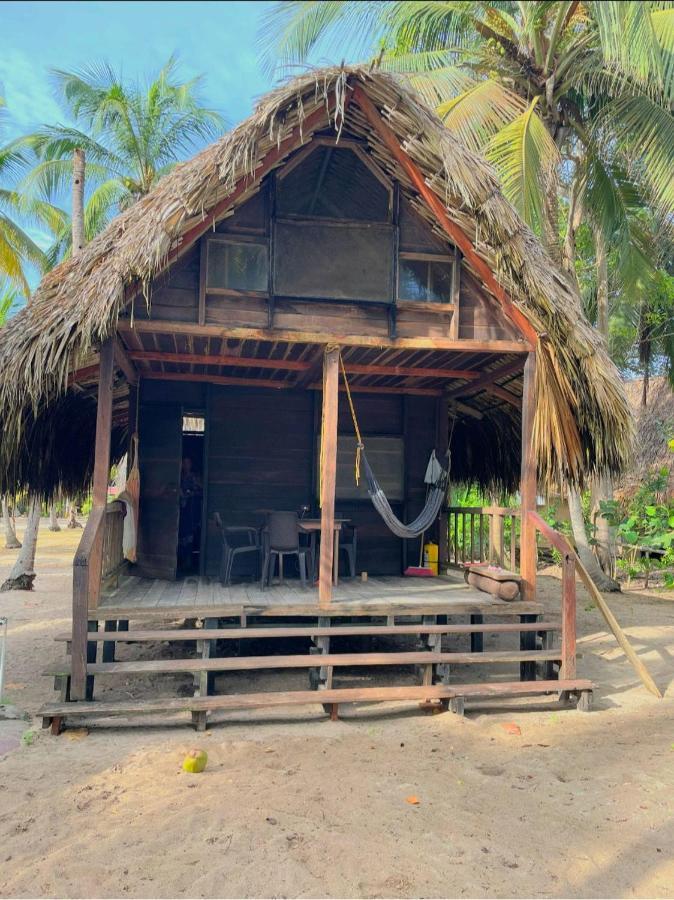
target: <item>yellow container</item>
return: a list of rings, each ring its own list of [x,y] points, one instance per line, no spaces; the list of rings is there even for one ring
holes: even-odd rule
[[[433,571],[434,575],[438,575],[439,563],[439,548],[437,544],[433,542],[427,542],[424,546],[424,553],[423,555],[424,567]]]

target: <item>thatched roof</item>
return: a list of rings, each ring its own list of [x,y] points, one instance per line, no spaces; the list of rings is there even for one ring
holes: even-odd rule
[[[608,357],[604,344],[580,313],[579,298],[501,192],[493,170],[484,160],[464,147],[421,100],[396,77],[362,68],[333,68],[307,73],[265,96],[249,119],[163,178],[152,193],[118,216],[77,258],[64,262],[44,278],[27,308],[10,321],[0,335],[0,489],[29,485],[46,493],[56,485],[42,478],[22,449],[34,457],[47,451],[43,438],[32,430],[67,390],[68,372],[80,365],[98,341],[115,331],[117,321],[137,284],[147,285],[166,264],[169,253],[183,235],[206,218],[217,204],[220,217],[229,211],[221,202],[246,178],[251,190],[236,197],[239,204],[256,188],[255,171],[261,160],[316,109],[331,107],[330,120],[338,131],[343,124],[365,140],[372,155],[414,197],[415,190],[354,102],[343,108],[351,87],[359,82],[444,205],[450,218],[460,226],[540,337],[535,441],[541,479],[550,483],[566,477],[578,482],[598,470],[620,471],[626,461],[631,441],[631,418],[618,374]],[[428,220],[434,221],[429,209],[418,204]],[[76,478],[62,470],[61,479]]]

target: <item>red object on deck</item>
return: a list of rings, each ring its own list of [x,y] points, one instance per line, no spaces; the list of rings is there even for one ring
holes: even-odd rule
[[[415,577],[435,577],[435,572],[431,568],[410,566],[405,569],[403,574],[406,576]]]

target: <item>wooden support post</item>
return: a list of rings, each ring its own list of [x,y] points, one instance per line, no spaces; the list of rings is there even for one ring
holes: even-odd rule
[[[102,662],[115,662],[115,641],[104,642],[102,652]],[[104,624],[104,631],[109,632],[113,632],[117,630],[117,620],[106,620]]]
[[[73,700],[84,700],[87,693],[87,638],[89,611],[97,606],[101,580],[103,539],[109,474],[112,415],[114,359],[114,338],[108,338],[101,343],[96,429],[93,486],[92,491],[92,510],[74,560],[72,625],[71,696]]]
[[[497,566],[504,567],[503,549],[503,545],[504,531],[503,533],[504,519],[499,513],[491,513],[489,516],[489,562]]]
[[[562,558],[562,626],[561,649],[561,665],[560,678],[567,680],[576,678],[576,589],[575,574],[576,560],[574,552],[570,551]]]
[[[439,572],[445,574],[449,561],[449,524],[447,506],[447,497],[445,497],[442,504],[438,522]],[[441,463],[444,467],[449,440],[449,419],[447,402],[442,398],[438,400],[436,425],[437,441]]]
[[[524,631],[520,633],[520,650],[532,652],[536,650],[536,631]],[[520,681],[536,681],[536,661],[528,661],[520,663]],[[538,615],[525,615],[520,615],[520,623],[525,624],[534,623],[538,620]]]
[[[471,652],[475,653],[478,652],[483,652],[484,648],[484,636],[482,632],[471,632],[470,641]],[[470,624],[481,625],[484,623],[484,618],[483,614],[470,614]]]
[[[537,468],[533,445],[533,430],[536,396],[536,352],[530,352],[527,356],[524,372],[522,404],[522,451],[520,492],[521,496],[520,572],[522,577],[521,592],[523,601],[531,602],[535,600],[537,558],[536,529],[528,514],[536,511],[537,481]]]
[[[334,528],[337,446],[339,366],[339,347],[327,348],[324,359],[323,400],[322,418],[323,424],[321,435],[322,443],[320,464],[321,488],[321,533],[319,579],[319,604],[325,605],[330,604],[332,597],[334,540]]]

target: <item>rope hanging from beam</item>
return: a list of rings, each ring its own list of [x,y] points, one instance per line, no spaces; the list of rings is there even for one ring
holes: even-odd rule
[[[438,516],[446,497],[449,477],[449,447],[447,451],[448,464],[445,470],[433,456],[431,461],[435,463],[424,507],[417,517],[409,524],[402,523],[395,514],[368,461],[341,352],[336,345],[328,345],[325,353],[337,349],[339,353],[339,360],[345,386],[345,390],[356,436],[355,481],[359,485],[362,463],[367,484],[368,493],[375,508],[389,529],[397,536],[403,539],[412,539],[418,537],[430,528]],[[323,433],[321,439],[321,464],[323,457]],[[322,418],[322,433],[324,419]]]

